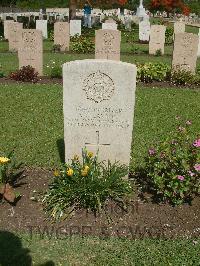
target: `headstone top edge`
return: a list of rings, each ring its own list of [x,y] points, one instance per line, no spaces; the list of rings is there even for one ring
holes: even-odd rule
[[[85,59],[83,60],[78,60],[67,62],[63,64],[63,69],[65,66],[72,65],[78,65],[86,63],[94,63],[94,64],[98,63],[102,63],[111,64],[127,66],[132,67],[136,69],[137,69],[136,65],[134,64],[129,63],[120,61],[104,59]]]

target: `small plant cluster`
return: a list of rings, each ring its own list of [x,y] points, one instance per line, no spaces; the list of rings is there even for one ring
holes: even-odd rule
[[[171,74],[170,79],[171,83],[175,84],[176,85],[191,85],[193,84],[200,85],[200,72],[196,71],[198,72],[195,74],[187,70],[181,69],[178,66],[177,68],[171,71]]]
[[[171,203],[175,205],[181,204],[187,201],[192,199],[194,195],[200,192],[200,138],[198,137],[194,139],[190,138],[191,134],[189,134],[191,125],[191,121],[187,121],[184,125],[181,123],[177,124],[177,128],[175,132],[172,132],[170,137],[168,137],[165,141],[160,143],[154,147],[151,147],[148,152],[148,156],[146,158],[146,165],[145,170],[150,183],[149,185],[153,190],[157,197],[162,201]]]
[[[55,219],[65,219],[77,209],[84,208],[91,211],[95,214],[104,209],[104,206],[107,200],[110,199],[122,204],[124,208],[124,197],[130,195],[132,191],[132,188],[129,182],[123,179],[128,173],[128,167],[127,167],[116,162],[113,165],[109,160],[107,164],[103,162],[98,162],[98,156],[93,156],[93,153],[89,152],[85,149],[82,150],[82,160],[79,160],[79,158],[76,154],[70,163],[63,165],[60,170],[55,170],[54,174],[55,178],[43,200],[45,206],[45,210]]]
[[[52,50],[55,54],[55,52],[60,52],[61,50],[61,45],[59,44],[54,44],[52,48]]]
[[[168,46],[169,45],[173,43],[174,29],[171,27],[167,27],[165,33],[165,42]]]
[[[51,78],[62,78],[62,63],[60,62],[56,62],[51,60],[47,65],[46,67],[50,69],[50,74]]]
[[[24,66],[22,67],[18,70],[14,72],[13,72],[8,76],[12,79],[17,81],[30,82],[37,82],[38,80],[38,72],[36,72],[34,68],[32,66],[28,65],[29,66]]]
[[[137,65],[138,69],[137,75],[137,79],[142,82],[148,83],[154,81],[162,81],[166,80],[169,74],[170,70],[169,66],[167,64],[161,63],[154,63],[148,62],[150,63],[141,64]]]
[[[0,78],[3,78],[5,75],[2,69],[2,65],[0,63]]]
[[[87,38],[83,36],[75,35],[75,36],[71,38],[71,49],[73,52],[80,53],[84,53],[82,54],[89,53],[93,53],[95,49],[95,46],[94,41],[91,40],[91,38]]]
[[[15,158],[14,160],[14,155],[13,150],[12,152],[7,155],[9,156],[1,156],[0,159],[0,200],[4,199],[8,201],[10,203],[14,203],[20,196],[20,194],[14,191],[14,190],[13,186],[16,179],[20,172],[18,170],[20,167],[20,165],[16,165]]]

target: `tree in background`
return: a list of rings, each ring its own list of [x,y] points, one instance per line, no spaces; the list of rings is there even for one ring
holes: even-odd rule
[[[150,5],[150,11],[154,12],[157,11],[166,11],[168,14],[172,12],[181,13],[185,14],[183,15],[188,15],[190,12],[190,8],[186,5],[185,4],[182,0],[151,0]]]

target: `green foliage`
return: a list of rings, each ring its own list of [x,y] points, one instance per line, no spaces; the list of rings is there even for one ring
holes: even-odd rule
[[[34,68],[32,66],[28,65],[29,66],[25,66],[21,67],[21,69],[11,73],[9,76],[11,79],[18,81],[29,82],[37,82],[38,80],[38,72],[36,72]]]
[[[60,52],[61,50],[61,45],[59,44],[54,44],[52,50],[54,52]]]
[[[167,27],[165,33],[165,42],[168,46],[169,45],[173,43],[174,29],[171,27]]]
[[[168,76],[170,69],[168,65],[163,63],[147,63],[143,64],[139,64],[137,67],[138,67],[137,75],[137,79],[142,82],[148,83],[154,81],[165,81]]]
[[[56,65],[55,66],[51,68],[51,75],[50,73],[51,78],[62,78],[62,66]]]
[[[150,185],[154,192],[158,197],[161,201],[167,201],[175,205],[181,204],[188,200],[192,199],[195,194],[200,192],[200,139],[195,140],[191,138],[189,133],[191,124],[191,121],[187,121],[184,126],[182,123],[177,125],[176,131],[171,133],[170,137],[166,138],[165,141],[158,144],[154,147],[149,149],[149,153],[146,159],[146,166],[145,170],[150,181]]]
[[[160,49],[156,50],[155,55],[156,56],[161,56],[162,55],[162,51],[163,50]]]
[[[94,41],[93,41],[89,38],[83,36],[75,35],[75,36],[71,38],[71,49],[73,52],[80,53],[84,53],[82,54],[89,53],[93,53],[95,49],[95,46]]]
[[[171,72],[171,78],[170,78],[172,83],[176,85],[183,85],[194,84],[195,82],[195,75],[189,71],[181,69],[178,66],[176,69]]]
[[[54,172],[55,178],[52,184],[50,185],[49,190],[45,196],[43,201],[45,205],[45,210],[55,219],[66,218],[77,209],[84,208],[95,213],[99,212],[104,209],[105,202],[109,199],[116,201],[124,207],[124,197],[129,195],[132,191],[132,188],[129,182],[123,179],[128,173],[128,167],[127,167],[116,162],[112,164],[108,161],[107,165],[103,162],[98,162],[98,156],[93,157],[93,154],[84,149],[82,153],[82,161],[75,155],[71,163],[63,165],[61,169]]]
[[[49,38],[50,41],[54,41],[54,30],[50,30],[48,34]]]

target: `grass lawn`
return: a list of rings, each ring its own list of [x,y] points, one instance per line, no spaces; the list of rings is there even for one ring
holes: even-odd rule
[[[77,237],[75,236],[62,239],[50,239],[46,237],[42,238],[36,235],[31,238],[30,236],[26,235],[17,236],[10,233],[0,233],[0,241],[1,245],[0,254],[0,265],[24,266],[33,265],[44,265],[48,266],[57,265],[65,266],[72,265],[133,265],[137,266],[146,265],[157,265],[161,266],[174,265],[179,266],[188,265],[198,266],[200,263],[199,252],[200,246],[200,242],[189,240],[179,240],[175,241],[171,240],[152,240],[148,239],[140,240],[129,240],[117,238],[113,239],[111,238],[105,239],[89,237],[85,238]],[[31,260],[33,264],[29,264]]]
[[[1,136],[1,150],[6,151],[15,148],[18,160],[22,161],[27,165],[52,167],[56,165],[60,162],[58,147],[61,148],[59,144],[63,139],[63,124],[62,101],[62,85],[56,85],[28,84],[22,85],[13,84],[11,85],[1,85],[0,94],[0,104],[2,113],[0,126]],[[131,164],[132,165],[138,164],[143,158],[148,147],[152,144],[153,140],[158,140],[163,138],[174,128],[176,115],[182,116],[185,120],[190,119],[193,121],[194,132],[198,132],[199,128],[200,114],[199,104],[200,100],[200,94],[199,90],[186,89],[150,88],[138,87],[136,95],[136,102],[134,126],[134,139],[132,149],[133,158]]]

